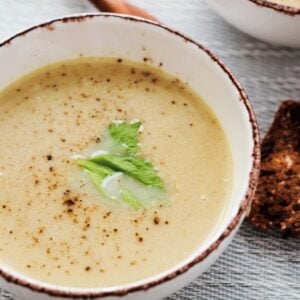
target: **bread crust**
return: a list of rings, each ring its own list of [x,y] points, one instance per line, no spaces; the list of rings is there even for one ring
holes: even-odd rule
[[[279,228],[285,236],[291,236],[300,237],[300,101],[287,100],[283,102],[276,113],[274,121],[262,142],[262,159],[261,172],[258,186],[249,217],[250,221],[257,227],[262,229],[275,228]]]

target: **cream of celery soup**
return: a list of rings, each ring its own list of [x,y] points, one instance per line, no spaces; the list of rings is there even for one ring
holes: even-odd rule
[[[0,264],[43,282],[70,287],[105,287],[128,283],[155,275],[172,267],[184,260],[213,233],[221,219],[231,196],[232,164],[229,147],[224,132],[215,116],[199,97],[185,84],[146,63],[136,63],[120,59],[81,58],[73,61],[66,61],[45,67],[26,76],[4,89],[0,94]]]

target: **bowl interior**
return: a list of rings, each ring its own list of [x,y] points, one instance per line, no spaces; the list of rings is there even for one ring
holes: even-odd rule
[[[110,15],[78,17],[71,19],[59,20],[36,28],[20,35],[0,47],[0,59],[1,63],[0,76],[0,89],[24,74],[49,63],[82,56],[103,56],[122,57],[141,62],[146,57],[150,59],[149,63],[157,66],[162,63],[165,71],[179,77],[182,81],[187,82],[198,93],[217,115],[226,133],[231,149],[234,165],[234,183],[230,205],[223,220],[209,238],[188,260],[192,259],[207,248],[215,240],[221,235],[237,213],[247,191],[249,183],[249,177],[253,164],[253,151],[254,145],[252,124],[249,119],[249,110],[241,98],[241,92],[228,73],[203,49],[182,36],[167,29],[138,20]]]

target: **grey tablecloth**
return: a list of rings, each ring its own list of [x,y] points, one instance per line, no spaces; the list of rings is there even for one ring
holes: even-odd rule
[[[220,19],[207,5],[203,0],[133,0],[132,2],[146,8],[164,22],[188,34],[214,51],[232,70],[237,76],[245,88],[254,106],[259,122],[262,134],[265,132],[280,101],[288,98],[300,99],[300,50],[291,50],[283,48],[276,48],[253,39],[239,32]],[[250,224],[246,221],[228,249],[222,256],[209,270],[188,286],[167,299],[276,299],[285,300],[300,299],[300,240],[290,239],[286,240],[274,233],[260,233],[253,229]],[[0,41],[26,27],[45,20],[67,14],[96,11],[94,7],[84,0],[0,0]],[[13,299],[8,292],[0,290],[0,300]]]

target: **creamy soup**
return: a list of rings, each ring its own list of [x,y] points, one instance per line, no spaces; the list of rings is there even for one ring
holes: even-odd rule
[[[268,2],[272,2],[274,3],[283,5],[297,8],[300,8],[300,0],[272,0]]]
[[[136,63],[120,59],[81,58],[44,67],[22,78],[5,89],[0,94],[0,263],[37,280],[62,286],[75,287],[105,287],[128,283],[155,275],[187,259],[193,251],[209,238],[221,221],[230,198],[232,181],[232,162],[229,147],[223,130],[215,116],[205,103],[184,83],[147,63]],[[122,124],[133,126],[139,121],[136,154],[152,170],[154,183],[145,183],[141,177],[128,176],[130,188],[136,198],[147,198],[140,207],[128,195],[126,203],[116,197],[109,198],[99,191],[85,169],[79,166],[78,159],[87,159],[95,153],[99,156],[105,152],[108,128]],[[131,149],[121,141],[126,150]],[[154,184],[158,186],[156,195]],[[119,170],[118,176],[124,174]]]

